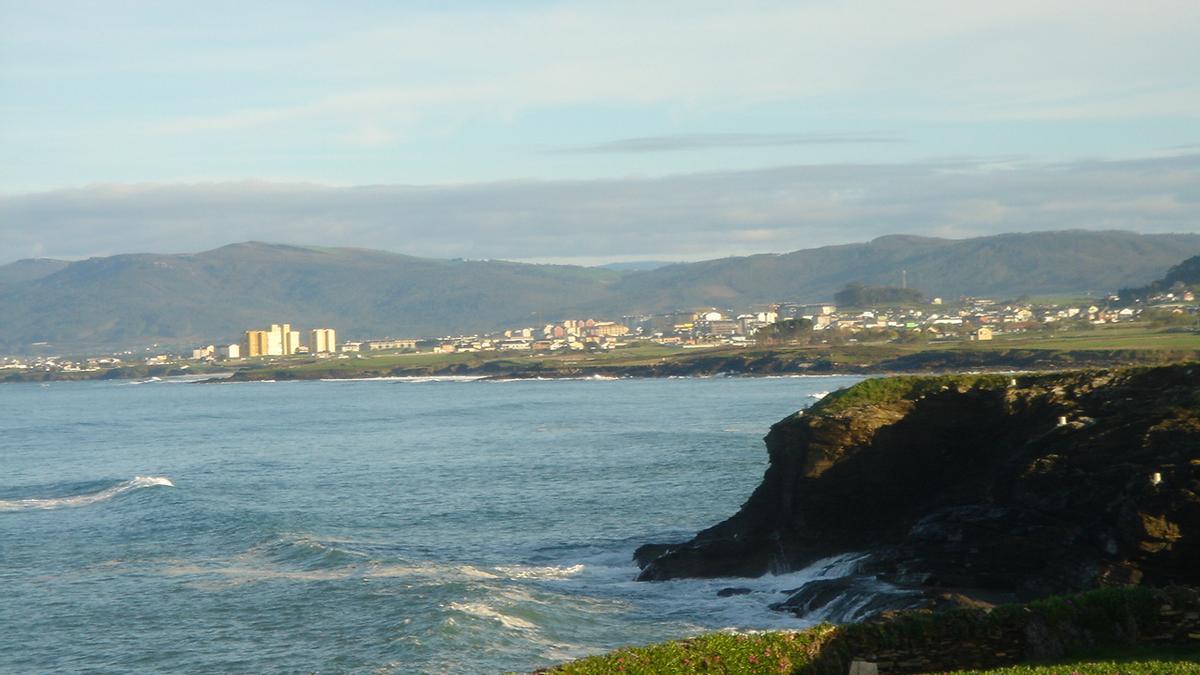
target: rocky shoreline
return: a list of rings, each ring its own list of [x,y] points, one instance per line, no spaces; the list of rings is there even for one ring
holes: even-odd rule
[[[864,381],[774,425],[765,439],[770,461],[762,482],[737,514],[684,542],[644,545],[635,554],[643,582],[686,577],[752,576],[799,569],[819,558],[852,551],[867,552],[859,567],[860,577],[886,581],[904,592],[877,611],[900,607],[985,605],[1111,586],[1200,585],[1200,365],[1033,374],[886,378]],[[802,614],[822,607],[848,588],[803,588],[777,608]]]
[[[302,369],[285,367],[238,370],[228,381],[346,379],[392,377],[457,377],[468,376],[498,379],[554,379],[598,377],[629,378],[696,377],[724,375],[739,376],[765,376],[850,374],[881,375],[916,373],[1046,371],[1105,365],[1154,365],[1200,360],[1200,351],[1177,352],[1164,350],[1084,350],[1074,351],[1027,349],[1003,350],[928,350],[898,356],[868,351],[835,355],[819,351],[777,350],[691,354],[644,362],[564,365],[557,362],[498,359],[477,362],[415,367]]]

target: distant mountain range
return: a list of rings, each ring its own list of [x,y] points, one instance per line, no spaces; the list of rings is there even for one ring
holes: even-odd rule
[[[25,281],[29,281],[48,276],[68,266],[70,262],[61,260],[49,259],[24,259],[0,267],[0,285],[17,283]]]
[[[908,285],[930,296],[986,295],[995,297],[1108,291],[1145,284],[1185,258],[1200,254],[1200,234],[1143,235],[1111,231],[1063,231],[1003,235],[957,240],[895,235],[864,243],[652,267],[535,265],[514,262],[428,259],[366,249],[303,247],[247,242],[195,254],[128,254],[73,262],[39,259],[0,265],[0,352],[25,353],[41,342],[62,353],[234,341],[245,329],[282,321],[304,328],[329,326],[338,329],[340,338],[427,336],[487,330],[574,317],[663,312],[712,306],[742,308],[754,303],[827,301],[848,282],[897,286],[904,271]]]

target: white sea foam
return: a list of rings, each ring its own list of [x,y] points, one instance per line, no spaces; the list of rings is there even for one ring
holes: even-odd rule
[[[447,608],[480,618],[495,620],[505,627],[513,630],[526,631],[534,631],[538,629],[537,625],[524,619],[506,614],[487,604],[480,602],[457,602],[448,604]]]
[[[213,380],[219,380],[226,379],[234,374],[231,372],[215,372],[211,373],[203,373],[182,375],[162,376],[152,376],[148,378],[115,382],[113,386],[132,386],[150,384],[189,384]]]
[[[468,578],[481,579],[495,579],[499,577],[495,574],[469,565],[462,565],[457,568],[457,572]]]
[[[522,565],[500,566],[495,569],[508,578],[513,579],[562,579],[571,578],[579,575],[586,569],[582,563],[566,566],[526,566]]]
[[[158,377],[151,377],[147,379],[133,380],[115,383],[115,386],[133,386],[147,384],[151,384],[162,380]]]
[[[120,482],[105,489],[95,492],[52,498],[32,498],[12,500],[0,500],[0,512],[7,511],[17,511],[35,509],[53,509],[84,506],[106,501],[126,492],[142,488],[158,486],[174,487],[172,481],[165,477],[159,476],[137,476],[132,479]]]
[[[234,585],[245,582],[271,580],[312,581],[332,581],[348,579],[348,573],[343,570],[290,570],[240,566],[214,566],[191,564],[179,564],[161,569],[161,573],[166,576],[209,577],[217,577],[227,581]]]
[[[564,591],[570,594],[574,611],[586,614],[636,611],[685,620],[684,633],[716,630],[795,629],[810,625],[824,618],[839,619],[840,612],[829,612],[829,617],[807,616],[800,619],[791,613],[771,611],[769,605],[785,600],[791,592],[815,581],[855,576],[864,556],[860,553],[849,553],[818,560],[803,569],[780,574],[767,574],[757,578],[678,579],[649,584],[634,581],[638,569],[629,560],[628,554],[606,552],[584,559],[581,573],[564,581]],[[870,600],[856,594],[830,608],[856,612]],[[718,592],[729,587],[745,589],[746,593],[725,597],[718,596]],[[887,592],[890,587],[880,582],[879,592]]]

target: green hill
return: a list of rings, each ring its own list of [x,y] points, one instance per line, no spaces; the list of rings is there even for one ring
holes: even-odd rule
[[[1200,253],[1200,235],[1145,235],[1115,231],[1065,231],[1012,234],[957,240],[898,235],[882,237],[867,243],[802,250],[780,255],[760,255],[672,265],[621,279],[613,288],[620,296],[640,299],[642,309],[665,311],[673,308],[732,302],[769,302],[787,298],[805,301],[829,300],[849,281],[876,286],[897,286],[905,269],[909,287],[922,289],[927,297],[1009,296],[1112,291],[1154,279],[1183,256]]]
[[[1162,278],[1152,282],[1148,285],[1135,288],[1123,288],[1120,292],[1121,300],[1126,303],[1144,300],[1156,294],[1178,289],[1194,289],[1200,285],[1200,256],[1193,256],[1170,268]]]
[[[254,243],[236,244],[197,254],[131,254],[72,262],[35,260],[0,266],[0,352],[29,352],[33,343],[48,342],[54,351],[93,351],[231,341],[247,328],[285,321],[301,328],[334,326],[342,337],[425,336],[479,331],[573,317],[668,311],[712,306],[738,308],[752,303],[826,301],[849,282],[894,286],[905,269],[909,285],[931,296],[1047,294],[1108,291],[1148,282],[1185,256],[1200,254],[1200,235],[1142,235],[1126,232],[1073,231],[1006,235],[959,240],[890,235],[865,243],[670,265],[648,270],[524,264],[500,261],[437,260],[363,249],[302,247]]]
[[[44,277],[59,271],[69,265],[68,261],[38,258],[40,259],[26,259],[17,261],[7,265],[0,266],[0,285],[24,282]]]
[[[49,276],[0,288],[0,347],[16,352],[34,342],[50,342],[56,351],[234,341],[245,329],[283,321],[303,328],[334,326],[344,336],[404,336],[487,329],[515,320],[530,323],[544,307],[566,307],[602,296],[618,273],[581,267],[527,265],[503,262],[432,260],[370,250],[295,247],[246,242],[194,255],[122,255],[76,262]]]

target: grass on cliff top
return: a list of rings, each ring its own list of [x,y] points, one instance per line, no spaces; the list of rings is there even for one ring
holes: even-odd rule
[[[1093,661],[1089,660],[1051,665],[1033,666],[1016,666],[985,671],[958,671],[950,675],[1143,675],[1195,675],[1200,672],[1200,661],[1192,660],[1167,661],[1161,660],[1126,661]]]
[[[824,624],[803,631],[744,634],[712,633],[677,641],[619,649],[611,653],[585,658],[558,666],[550,672],[571,675],[594,675],[614,673],[738,673],[844,673],[849,661],[859,654],[898,649],[934,652],[947,642],[982,640],[999,632],[1018,630],[1036,616],[1051,630],[1067,635],[1084,628],[1097,641],[1098,647],[1076,646],[1074,658],[1057,663],[1021,665],[987,671],[1015,675],[1047,675],[1051,673],[1167,673],[1200,673],[1200,645],[1174,646],[1143,646],[1126,644],[1122,632],[1131,620],[1143,626],[1152,621],[1159,603],[1154,592],[1144,588],[1113,588],[1042,600],[1023,605],[1005,605],[987,613],[961,609],[939,614],[907,611],[893,620],[836,626]]]
[[[1200,646],[1141,646],[1121,649],[1081,659],[1070,659],[1044,663],[1024,664],[986,670],[965,670],[955,671],[949,675],[1170,675],[1194,675],[1200,671]]]
[[[812,407],[812,411],[837,412],[863,405],[879,405],[905,400],[913,400],[948,389],[998,389],[1008,386],[1012,379],[1012,375],[956,374],[939,376],[899,376],[868,379],[847,388],[833,392]]]
[[[562,665],[551,672],[567,675],[608,675],[614,673],[648,674],[653,673],[724,673],[767,674],[790,673],[810,663],[826,641],[837,629],[826,624],[800,632],[773,632],[754,634],[711,633],[688,639],[640,647],[628,647],[603,655],[586,658]]]

